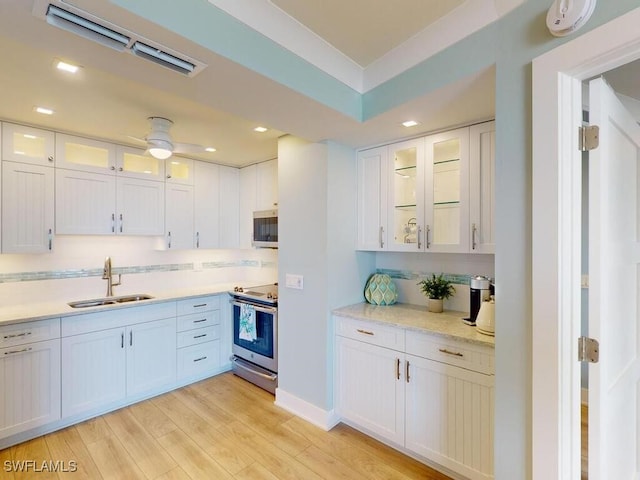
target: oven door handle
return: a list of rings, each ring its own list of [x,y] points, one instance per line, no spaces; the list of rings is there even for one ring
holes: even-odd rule
[[[274,381],[277,377],[277,375],[275,374],[271,374],[269,375],[252,369],[244,365],[240,362],[238,361],[236,357],[232,357],[232,362],[238,367],[248,372],[266,379],[270,381]]]
[[[258,306],[252,303],[248,302],[238,302],[230,299],[230,303],[235,306],[241,307],[244,304],[253,306],[256,311],[259,311],[264,313],[273,314],[277,313],[277,309],[274,308]]]

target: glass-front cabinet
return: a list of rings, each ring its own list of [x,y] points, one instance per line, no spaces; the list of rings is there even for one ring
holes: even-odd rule
[[[425,142],[426,155],[425,168],[425,231],[424,239],[426,251],[439,252],[467,252],[469,248],[468,220],[469,216],[469,128],[463,128],[426,137]]]
[[[424,249],[422,235],[424,211],[424,138],[421,138],[391,145],[389,151],[388,200],[390,204],[387,210],[389,234],[387,238],[389,243],[388,249],[394,251],[416,251]]]
[[[2,123],[2,160],[53,167],[55,163],[54,150],[54,132],[44,130],[31,127],[8,123]]]
[[[161,160],[154,157],[149,154],[145,154],[145,150],[122,146],[117,146],[116,153],[116,162],[118,175],[136,178],[153,180],[164,181],[165,164],[165,160]]]
[[[114,174],[116,167],[116,162],[115,145],[105,142],[64,134],[56,134],[56,167],[74,170],[79,170],[87,172],[104,173]]]

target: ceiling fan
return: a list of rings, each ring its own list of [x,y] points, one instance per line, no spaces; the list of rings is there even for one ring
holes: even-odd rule
[[[149,133],[142,139],[134,137],[129,137],[135,140],[146,143],[148,153],[155,158],[162,160],[169,158],[174,153],[199,153],[207,151],[213,151],[213,149],[208,149],[203,146],[195,144],[174,142],[171,137],[169,131],[174,122],[169,119],[161,117],[149,117],[150,129]]]

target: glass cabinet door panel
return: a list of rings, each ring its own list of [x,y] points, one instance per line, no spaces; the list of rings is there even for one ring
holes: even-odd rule
[[[166,160],[167,180],[170,183],[175,183],[189,185],[193,185],[193,174],[194,164],[193,160],[183,158],[171,157]]]
[[[115,172],[115,145],[109,143],[78,137],[62,134],[56,134],[56,155],[57,159],[56,166],[70,169],[95,172],[100,173]]]
[[[2,123],[2,160],[7,160],[25,163],[47,166],[54,166],[54,133],[52,132],[20,125],[8,123]]]
[[[128,147],[117,146],[117,158],[118,172],[119,176],[123,176],[147,179],[156,180],[164,180],[164,160],[160,160],[154,157],[149,154],[145,154],[145,150]]]
[[[420,239],[420,229],[422,224],[423,200],[423,166],[424,146],[423,139],[418,139],[390,146],[391,173],[390,178],[390,193],[389,198],[392,203],[388,212],[389,216],[390,242],[390,250],[418,250],[422,248],[422,243]]]
[[[428,190],[426,223],[429,237],[427,243],[427,249],[431,251],[455,252],[466,250],[468,242],[466,228],[461,219],[468,217],[468,128],[464,128],[427,137],[427,190]]]

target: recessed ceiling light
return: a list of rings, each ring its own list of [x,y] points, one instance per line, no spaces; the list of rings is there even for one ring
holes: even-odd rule
[[[34,109],[37,113],[48,115],[52,115],[54,112],[53,110],[48,108],[36,106]]]
[[[420,124],[421,123],[413,120],[409,120],[401,123],[405,127],[412,127]]]
[[[210,147],[206,147],[205,150],[207,152],[215,152],[216,150],[216,148]]]
[[[63,71],[74,74],[78,71],[79,67],[75,65],[62,61],[57,61],[56,66],[57,69]]]
[[[268,129],[264,127],[260,126],[259,126],[255,128],[254,127],[254,131],[261,133],[266,132]]]

